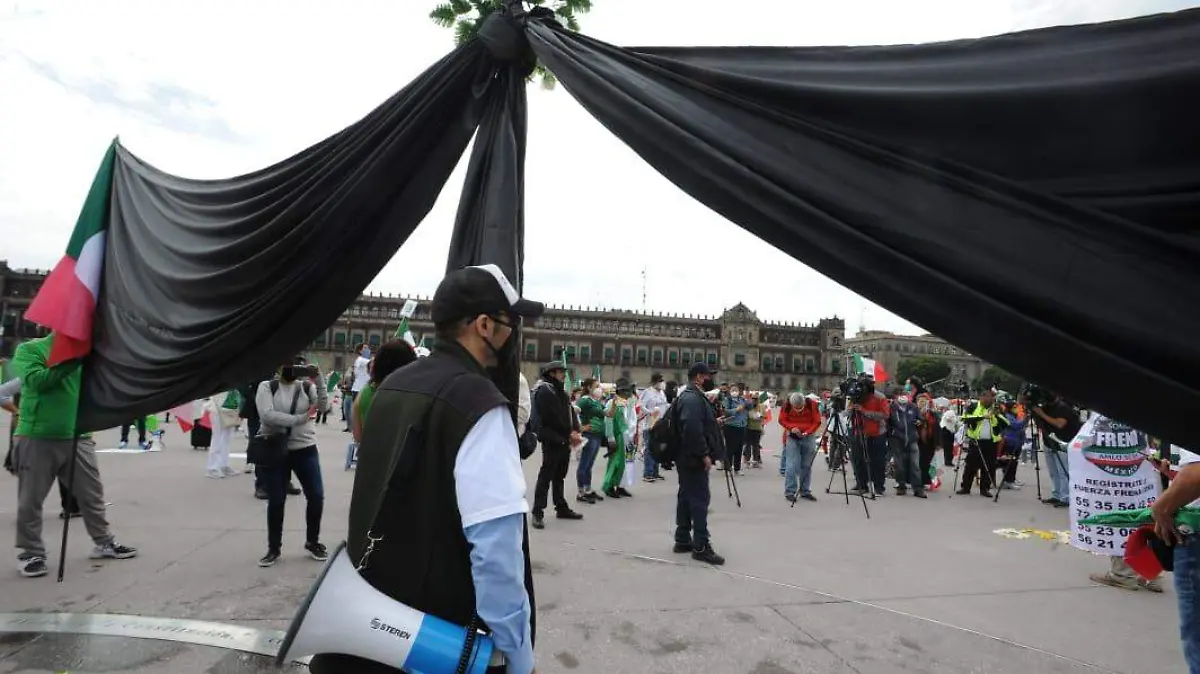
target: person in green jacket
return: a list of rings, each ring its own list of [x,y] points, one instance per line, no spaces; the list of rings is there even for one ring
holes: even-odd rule
[[[24,342],[16,348],[12,366],[21,383],[20,415],[14,438],[14,462],[19,480],[16,544],[21,575],[29,578],[47,574],[46,551],[42,537],[42,513],[44,502],[56,478],[63,483],[70,484],[73,495],[78,500],[85,526],[95,545],[90,559],[124,559],[136,556],[137,549],[116,543],[106,519],[106,506],[95,453],[95,444],[89,434],[77,434],[76,425],[81,385],[81,361],[73,360],[50,367],[48,361],[54,339],[52,335]],[[76,460],[73,480],[70,471],[73,453]]]
[[[606,414],[611,421],[611,433],[609,451],[607,455],[608,461],[603,488],[606,495],[611,498],[633,497],[621,484],[626,462],[636,454],[636,434],[634,430],[636,423],[636,415],[630,412],[636,403],[632,386],[626,379],[619,379],[616,384],[616,396],[608,403]]]
[[[594,504],[604,499],[592,489],[592,475],[594,463],[605,438],[605,407],[603,389],[595,378],[585,379],[582,385],[583,393],[576,402],[579,415],[579,421],[585,443],[581,451],[577,470],[578,502]]]

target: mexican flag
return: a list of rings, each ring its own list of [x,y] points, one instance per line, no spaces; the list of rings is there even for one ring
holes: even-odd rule
[[[857,374],[867,374],[872,375],[877,383],[882,383],[888,381],[889,377],[883,367],[875,360],[863,357],[855,354],[854,359]]]
[[[402,317],[401,322],[396,331],[394,336],[398,339],[401,339],[406,342],[412,347],[416,347],[416,343],[415,338],[409,326],[407,317]]]
[[[341,373],[335,370],[329,377],[327,381],[327,392],[333,392],[337,386],[340,381],[341,377]]]
[[[106,233],[108,224],[111,189],[117,142],[113,141],[106,153],[87,196],[64,255],[46,279],[25,314],[26,319],[51,329],[55,333],[48,366],[85,356],[91,351],[94,317],[104,265]]]

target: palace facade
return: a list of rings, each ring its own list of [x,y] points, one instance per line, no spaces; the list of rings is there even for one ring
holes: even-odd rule
[[[719,371],[718,381],[742,382],[751,387],[777,391],[797,389],[816,390],[833,387],[843,376],[845,349],[844,320],[830,317],[811,324],[766,322],[741,303],[716,316],[701,316],[553,306],[536,323],[522,328],[522,370],[531,384],[537,380],[541,364],[566,357],[575,379],[597,375],[609,384],[622,377],[641,385],[648,384],[652,373],[660,372],[669,380],[685,382],[687,369],[695,362],[706,362]],[[349,363],[349,350],[363,342],[375,346],[393,337],[400,320],[400,311],[408,298],[418,302],[418,309],[408,324],[418,342],[434,336],[429,314],[429,298],[364,294],[341,319],[315,338],[309,354],[328,369],[344,370]]]
[[[542,364],[566,357],[576,379],[597,375],[608,384],[622,377],[644,386],[657,371],[670,381],[685,382],[687,369],[695,362],[705,362],[719,371],[717,381],[745,383],[749,387],[775,391],[805,390],[814,391],[832,388],[843,378],[846,365],[845,325],[842,318],[827,318],[811,324],[770,322],[759,319],[753,310],[740,303],[715,316],[641,312],[552,305],[537,323],[522,328],[522,369],[531,384],[536,381]],[[338,320],[315,337],[306,354],[326,371],[343,370],[350,364],[352,346],[365,343],[376,347],[394,337],[406,299],[414,299],[419,305],[409,324],[418,342],[433,337],[429,298],[372,294],[363,294]],[[8,357],[19,341],[46,334],[43,328],[24,320],[24,313],[48,272],[44,270],[15,269],[0,260],[0,357]]]

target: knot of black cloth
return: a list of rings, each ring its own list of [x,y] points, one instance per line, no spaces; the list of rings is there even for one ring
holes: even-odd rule
[[[536,7],[527,12],[521,0],[508,0],[489,15],[479,29],[478,36],[494,59],[502,62],[519,64],[522,68],[522,76],[528,76],[533,70],[536,64],[536,57],[524,33],[526,22],[531,19],[546,22],[555,22],[554,11],[543,7]]]

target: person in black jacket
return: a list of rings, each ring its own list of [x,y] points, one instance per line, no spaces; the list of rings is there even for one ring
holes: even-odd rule
[[[679,481],[676,515],[675,553],[691,552],[693,559],[720,566],[725,560],[712,549],[707,524],[707,516],[710,503],[709,473],[715,460],[721,459],[723,452],[721,435],[712,406],[704,394],[713,388],[712,373],[705,363],[695,363],[688,372],[689,383],[679,394],[674,404],[677,408],[678,451],[676,464]]]
[[[564,364],[558,361],[549,363],[541,369],[542,380],[535,389],[532,403],[537,409],[540,424],[537,433],[542,449],[543,457],[536,484],[534,501],[532,509],[532,527],[539,529],[544,529],[544,510],[547,504],[547,495],[551,488],[557,519],[580,520],[584,516],[572,510],[564,497],[564,481],[569,469],[571,446],[581,442],[580,429],[564,386],[566,372]]]

